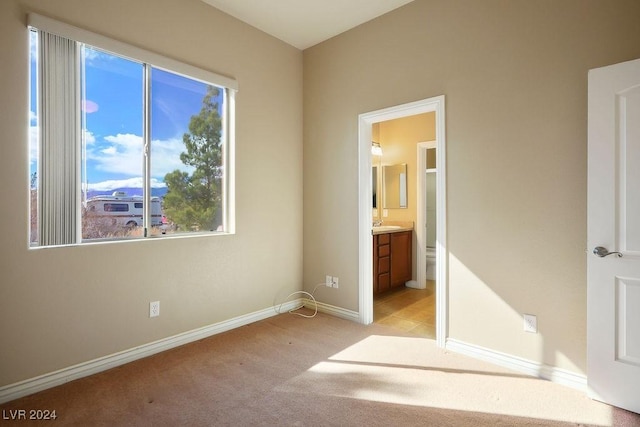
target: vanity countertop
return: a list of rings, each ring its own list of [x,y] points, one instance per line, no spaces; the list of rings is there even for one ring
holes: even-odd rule
[[[414,227],[412,222],[401,222],[393,223],[384,223],[381,225],[372,227],[372,235],[377,235],[381,234],[394,233],[408,231],[412,231]]]

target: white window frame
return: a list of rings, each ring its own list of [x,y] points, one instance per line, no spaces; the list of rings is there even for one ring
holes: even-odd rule
[[[223,134],[225,138],[222,155],[224,168],[223,185],[223,223],[225,228],[222,233],[200,232],[181,233],[163,238],[224,234],[235,234],[235,95],[238,90],[238,84],[235,79],[219,74],[122,42],[34,13],[29,13],[27,21],[28,27],[53,34],[109,52],[122,57],[179,75],[186,78],[193,79],[217,86],[224,90]],[[145,129],[144,136],[145,146],[149,141],[149,118],[145,116]],[[144,197],[147,202],[145,206],[150,206],[149,200],[150,194],[147,181],[144,186]],[[93,243],[91,241],[82,241],[82,234],[78,232],[77,241],[69,245]],[[28,245],[33,248],[67,246],[70,244],[60,244],[42,245],[35,246]],[[114,241],[137,241],[146,239],[115,239]],[[145,226],[148,226],[149,215],[145,214]]]

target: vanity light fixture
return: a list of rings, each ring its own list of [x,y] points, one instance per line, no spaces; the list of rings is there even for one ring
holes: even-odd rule
[[[372,155],[378,156],[382,156],[382,149],[379,143],[375,142],[372,142],[372,148],[371,146]]]

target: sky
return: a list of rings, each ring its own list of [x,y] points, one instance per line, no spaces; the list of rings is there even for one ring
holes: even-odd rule
[[[87,47],[84,51],[85,76],[84,80],[85,94],[82,105],[85,121],[84,135],[86,143],[83,179],[89,190],[106,191],[124,187],[142,188],[143,140],[143,64]],[[188,172],[193,170],[180,161],[180,153],[184,151],[183,134],[187,132],[191,116],[199,113],[203,98],[207,91],[207,84],[153,67],[151,75],[151,185],[155,188],[167,187],[163,181],[165,174],[177,169]],[[37,133],[36,75],[35,68],[37,53],[32,32],[31,66],[30,149],[31,154],[30,169],[33,174],[37,169]]]

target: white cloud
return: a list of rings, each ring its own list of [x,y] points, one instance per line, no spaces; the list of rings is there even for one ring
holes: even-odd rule
[[[97,183],[91,183],[87,185],[88,190],[99,191],[109,191],[114,190],[120,188],[143,188],[143,181],[142,177],[133,177],[133,178],[117,180],[108,180]],[[166,187],[166,184],[157,180],[158,179],[152,179],[150,184],[152,188],[162,188]]]
[[[118,134],[116,135],[110,135],[103,138],[107,141],[117,145],[128,149],[133,148],[141,147],[143,141],[142,137],[134,134]]]
[[[95,143],[95,137],[92,132],[89,131],[85,129],[84,132],[85,143],[89,145]]]
[[[38,35],[36,31],[30,31],[30,55],[32,59],[36,59],[37,58],[38,48]]]
[[[110,61],[117,57],[116,56],[105,52],[97,48],[85,45],[85,47],[82,51],[82,53],[86,62],[91,64],[96,63],[100,61]]]
[[[135,176],[140,175],[142,166],[143,140],[141,136],[130,134],[107,135],[104,140],[112,144],[106,147],[100,144],[96,144],[91,148],[87,147],[87,158],[97,164],[96,168],[101,171]],[[180,160],[180,153],[184,151],[184,144],[180,139],[175,138],[167,140],[155,140],[151,142],[152,176],[161,177],[176,169],[191,172],[193,168],[185,166]]]
[[[29,126],[29,146],[30,164],[35,164],[38,158],[39,142],[39,126]]]
[[[151,143],[151,165],[152,175],[164,177],[169,172],[171,172],[177,169],[188,172],[192,172],[195,168],[184,165],[180,159],[180,154],[186,149],[181,139],[175,138],[166,140],[153,140]]]
[[[99,144],[92,144],[94,147],[87,147],[87,159],[91,160],[97,163],[96,169],[101,171],[128,175],[131,176],[137,176],[141,174],[142,162],[142,137],[131,134],[117,134],[119,135],[105,137],[104,139],[112,144],[106,147],[102,146],[98,147]]]

